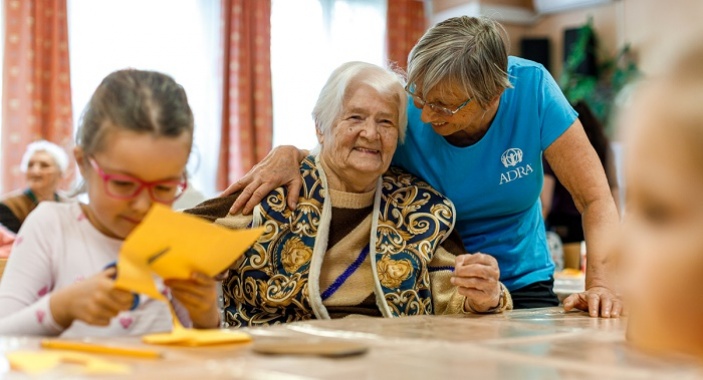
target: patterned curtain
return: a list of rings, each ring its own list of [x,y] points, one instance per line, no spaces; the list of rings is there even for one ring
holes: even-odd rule
[[[43,138],[69,149],[72,145],[72,118],[70,76],[66,10],[66,0],[5,0],[5,41],[3,80],[2,125],[2,183],[5,190],[21,189],[25,186],[24,176],[20,169],[20,161],[26,147],[30,142]]]
[[[424,1],[420,0],[387,0],[387,55],[389,62],[396,65],[404,70],[406,69],[408,55],[415,44],[425,32],[427,27],[427,20],[425,16]]]
[[[219,189],[223,189],[243,175],[270,151],[272,144],[272,129],[273,125],[270,56],[270,34],[271,0],[223,0],[224,74],[223,111],[217,184]]]

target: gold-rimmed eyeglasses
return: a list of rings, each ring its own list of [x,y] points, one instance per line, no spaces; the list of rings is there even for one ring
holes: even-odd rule
[[[455,109],[453,110],[449,108],[425,101],[424,99],[414,93],[406,86],[405,90],[413,99],[414,103],[416,107],[422,109],[426,105],[434,112],[447,117],[451,117],[458,112],[467,105],[468,105],[473,98],[471,97],[466,100]]]

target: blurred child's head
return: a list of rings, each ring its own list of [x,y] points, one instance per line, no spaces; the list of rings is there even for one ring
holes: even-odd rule
[[[642,348],[663,352],[691,354],[703,359],[703,224],[703,64],[703,44],[696,47],[689,47],[684,56],[670,66],[667,73],[653,78],[642,85],[625,117],[626,139],[625,177],[627,206],[625,214],[623,248],[627,287],[626,296],[630,311],[628,338]]]
[[[85,181],[90,202],[86,207],[89,220],[104,234],[118,238],[125,238],[142,219],[154,201],[171,205],[185,188],[185,168],[191,148],[194,124],[193,117],[184,89],[169,76],[156,72],[133,70],[121,70],[108,75],[97,88],[83,114],[77,135],[76,159]]]

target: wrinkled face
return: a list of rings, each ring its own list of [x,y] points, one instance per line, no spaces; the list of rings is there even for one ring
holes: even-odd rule
[[[29,161],[26,173],[26,179],[29,189],[36,193],[54,192],[57,190],[62,174],[56,162],[53,157],[45,151],[37,151],[32,156]]]
[[[462,108],[451,116],[448,116],[433,110],[426,103],[423,107],[421,103],[414,101],[414,105],[418,108],[422,110],[421,118],[424,123],[430,123],[434,131],[440,135],[446,137],[465,132],[471,134],[475,133],[479,128],[485,113],[485,111],[474,98]],[[457,86],[452,84],[440,84],[427,93],[424,100],[428,103],[447,108],[454,111],[470,97]]]
[[[322,146],[321,158],[331,172],[327,174],[330,187],[339,190],[351,192],[372,191],[379,176],[387,170],[397,146],[399,131],[398,121],[399,117],[399,99],[384,97],[371,87],[365,84],[357,85],[352,84],[348,87],[341,114],[329,131],[323,134],[318,132],[318,140]]]
[[[118,128],[114,128],[104,136],[106,140],[102,149],[91,156],[104,172],[109,175],[119,174],[136,178],[146,182],[169,181],[177,181],[182,178],[189,154],[191,137],[187,132],[177,137],[156,137],[147,133],[138,133]],[[76,148],[76,158],[88,188],[89,204],[87,208],[91,222],[103,233],[108,236],[123,239],[140,223],[153,203],[149,191],[145,188],[132,199],[119,199],[107,193],[104,180],[89,162],[90,157],[85,156],[80,148]]]
[[[700,291],[703,287],[703,175],[700,169],[700,160],[683,132],[672,126],[655,102],[641,102],[640,114],[632,114],[625,125],[631,129],[626,145],[626,209],[623,227],[623,238],[619,239],[622,256],[626,302],[630,310],[628,338],[640,347],[658,351],[697,353],[703,359],[703,305]]]

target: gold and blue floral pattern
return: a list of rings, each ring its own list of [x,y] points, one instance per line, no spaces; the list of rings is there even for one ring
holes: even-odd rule
[[[310,298],[308,283],[315,244],[322,218],[326,192],[314,157],[309,156],[301,164],[303,184],[296,210],[290,211],[286,206],[286,189],[282,187],[271,192],[256,210],[255,222],[265,227],[265,232],[247,252],[237,266],[230,271],[230,276],[223,286],[225,305],[225,321],[232,326],[283,323],[314,318]],[[381,196],[374,206],[378,213],[375,231],[370,231],[371,239],[375,244],[371,251],[372,259],[378,280],[376,295],[385,302],[379,302],[382,314],[388,317],[407,315],[433,314],[428,265],[440,244],[452,230],[454,223],[454,208],[450,201],[424,182],[398,168],[391,168],[382,177],[380,186]]]

